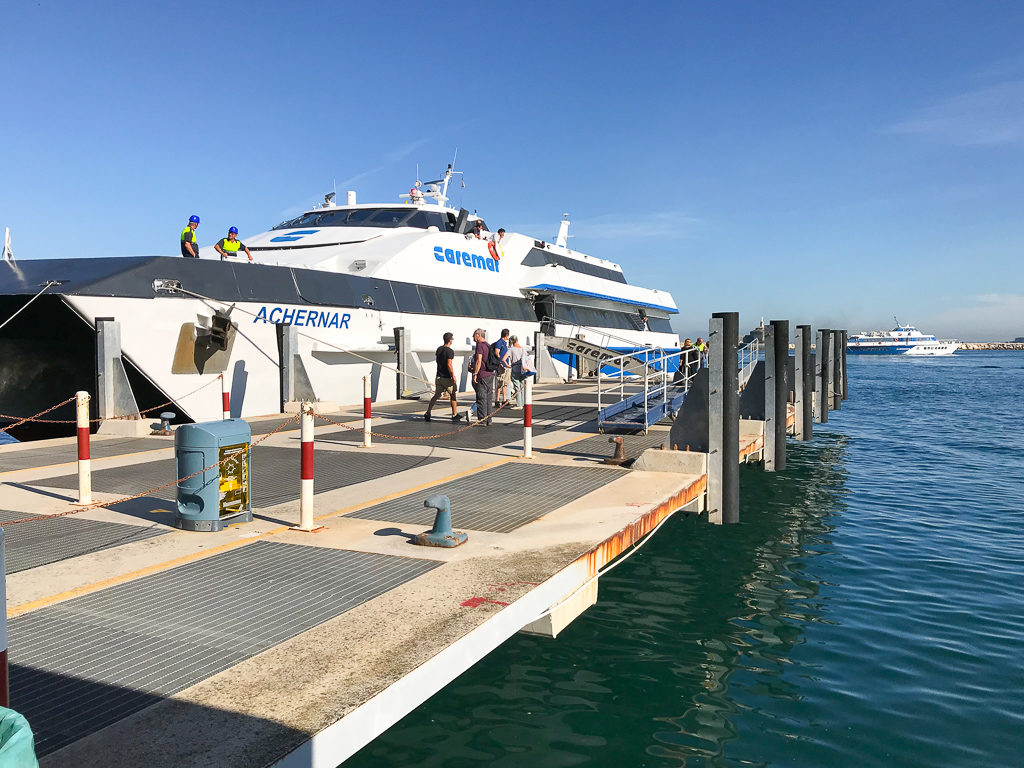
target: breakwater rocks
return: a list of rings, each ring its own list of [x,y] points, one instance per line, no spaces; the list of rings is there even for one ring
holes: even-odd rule
[[[961,342],[959,349],[972,351],[977,350],[1009,350],[1024,351],[1024,342]]]

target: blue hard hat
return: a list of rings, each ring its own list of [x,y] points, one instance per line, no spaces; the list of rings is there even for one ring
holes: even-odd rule
[[[190,224],[191,223],[196,223],[196,224],[200,223],[200,217],[197,215],[191,215],[189,219]]]
[[[237,227],[233,226],[228,229],[229,234],[238,234],[238,230]]]

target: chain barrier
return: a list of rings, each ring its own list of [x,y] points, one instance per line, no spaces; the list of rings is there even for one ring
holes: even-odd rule
[[[66,400],[31,417],[23,418],[0,413],[0,419],[9,420],[18,420],[16,423],[0,429],[0,431],[6,431],[27,422],[53,424],[77,424],[77,419],[66,419],[62,420],[52,419],[40,419],[39,417],[75,400],[77,396],[72,396]],[[105,421],[134,419],[147,413],[172,405],[185,398],[194,395],[203,389],[220,380],[220,376],[175,399],[131,414],[105,418],[90,418],[88,423],[97,423]]]
[[[37,418],[70,403],[76,399],[74,395],[69,398],[31,417],[26,417],[22,418],[14,416],[9,416],[5,414],[0,414],[0,418],[14,421],[16,422],[3,428],[0,428],[0,432],[7,432],[7,430],[17,427],[24,423],[29,422],[56,423],[76,423],[75,420],[58,422],[51,420],[44,420]]]
[[[235,458],[234,456],[229,456],[193,473],[151,489],[138,493],[113,500],[97,502],[84,505],[77,505],[78,508],[69,510],[64,512],[30,517],[3,523],[1,527],[41,520],[51,519],[68,516],[81,512],[103,507],[107,507],[147,496],[170,487],[197,476]],[[298,413],[291,418],[279,425],[272,431],[260,437],[249,445],[249,451],[283,429],[299,420],[302,414]]]

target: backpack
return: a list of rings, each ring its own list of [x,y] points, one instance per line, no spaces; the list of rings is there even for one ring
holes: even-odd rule
[[[484,364],[485,370],[494,373],[500,373],[504,371],[504,366],[501,361],[500,351],[497,347],[498,343],[497,341],[489,345],[489,352]]]

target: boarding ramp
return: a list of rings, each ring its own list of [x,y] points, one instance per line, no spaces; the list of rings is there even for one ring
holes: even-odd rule
[[[650,426],[675,415],[679,410],[702,364],[701,356],[697,348],[690,348],[669,352],[658,349],[650,350],[641,374],[630,379],[629,384],[641,386],[638,392],[626,392],[627,380],[623,375],[610,385],[598,376],[598,428],[603,434],[606,430],[639,431],[646,435]],[[623,369],[627,361],[615,359],[607,363]],[[624,359],[632,355],[621,355]]]
[[[640,431],[645,435],[651,426],[666,418],[674,418],[680,411],[688,393],[695,385],[699,371],[706,366],[707,360],[695,347],[672,352],[652,349],[646,357],[645,373],[631,378],[632,382],[641,385],[640,390],[630,394],[625,391],[625,376],[620,376],[617,382],[609,387],[603,385],[602,378],[598,377],[598,426],[601,433],[607,430]],[[762,385],[756,397],[763,401],[763,377],[755,377],[755,372],[764,368],[764,334],[753,331],[746,336],[737,353],[739,391],[742,397],[752,380]],[[625,370],[624,365],[613,359],[605,363]],[[605,407],[602,401],[604,393],[611,402]]]
[[[579,357],[585,364],[581,367],[590,371],[587,375],[599,377],[603,368],[609,366],[616,368],[618,376],[627,375],[642,376],[646,373],[656,373],[657,369],[649,358],[654,350],[644,347],[635,348],[635,351],[624,354],[619,350],[615,350],[590,341],[581,337],[577,337],[544,336],[544,343],[548,346]]]

